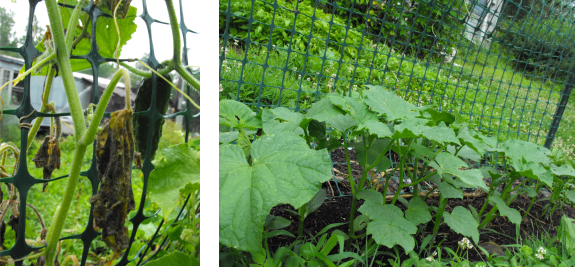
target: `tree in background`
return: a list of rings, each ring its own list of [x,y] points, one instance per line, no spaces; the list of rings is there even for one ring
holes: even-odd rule
[[[15,22],[13,18],[15,13],[2,7],[0,7],[0,47],[15,47],[18,45],[16,35],[16,33],[12,31],[14,27]],[[0,54],[3,54],[11,56],[18,56],[18,54],[14,52],[0,51]]]
[[[1,7],[0,8],[0,47],[18,47],[24,44],[25,40],[25,36],[26,29],[24,29],[24,33],[21,37],[16,37],[16,33],[17,32],[13,31],[15,22],[14,19],[15,14],[11,10]],[[45,29],[39,25],[35,15],[33,25],[34,29],[33,30],[35,38],[32,40],[35,47],[43,36],[45,32]],[[19,53],[7,51],[0,51],[0,55],[1,54],[17,57],[20,57]]]

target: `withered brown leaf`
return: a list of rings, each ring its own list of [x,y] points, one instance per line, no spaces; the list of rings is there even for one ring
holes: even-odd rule
[[[134,209],[135,203],[132,188],[131,179],[132,163],[134,155],[134,141],[132,131],[132,110],[121,110],[112,113],[109,122],[98,132],[96,143],[96,148],[97,166],[101,183],[98,193],[89,200],[94,206],[94,223],[95,227],[102,229],[102,238],[109,248],[118,253],[127,248],[129,240],[128,233],[128,229],[124,226],[128,212]]]
[[[54,137],[50,136],[46,136],[40,147],[38,151],[32,160],[36,164],[36,168],[44,168],[43,173],[43,178],[44,180],[52,178],[52,172],[54,172],[54,169],[60,169],[60,158],[61,154],[59,136],[60,136],[59,129],[62,126],[57,126],[56,134],[54,132]],[[46,187],[49,184],[45,182],[42,188],[42,192],[46,192]],[[59,118],[56,117],[56,124],[60,125]]]
[[[61,153],[59,146],[59,142],[57,138],[50,139],[52,138],[50,136],[46,136],[41,146],[33,159],[33,161],[37,168],[43,168],[43,179],[50,179],[52,172],[56,169],[60,169]],[[44,183],[43,188],[44,193],[48,183]]]
[[[142,162],[141,153],[139,152],[135,152],[134,155],[134,162],[135,168],[140,169],[142,169]]]

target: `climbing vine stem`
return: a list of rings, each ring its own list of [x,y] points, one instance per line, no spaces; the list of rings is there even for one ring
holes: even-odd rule
[[[200,91],[200,85],[199,81],[194,78],[186,69],[182,64],[181,59],[181,54],[180,50],[181,46],[181,41],[180,34],[178,28],[178,23],[176,14],[174,6],[172,0],[165,0],[168,11],[173,38],[173,48],[174,52],[173,59],[175,69],[182,77],[186,82],[192,86],[195,90]]]

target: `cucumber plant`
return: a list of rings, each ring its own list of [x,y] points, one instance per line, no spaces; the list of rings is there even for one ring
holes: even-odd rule
[[[530,195],[544,186],[561,191],[561,179],[575,179],[575,173],[570,165],[552,161],[547,149],[525,141],[509,140],[498,146],[497,140],[469,127],[463,115],[434,110],[431,106],[416,107],[381,86],[369,86],[361,100],[332,93],[326,95],[303,114],[281,107],[264,109],[256,115],[246,105],[230,100],[220,100],[220,243],[226,247],[251,252],[256,263],[266,265],[259,259],[268,252],[262,246],[265,216],[277,204],[290,204],[302,211],[302,205],[311,199],[321,183],[331,178],[328,151],[343,147],[345,154],[352,199],[347,233],[337,232],[345,246],[347,259],[355,256],[349,251],[358,238],[367,238],[366,249],[374,245],[397,249],[401,247],[405,254],[431,254],[440,225],[445,224],[453,231],[469,238],[476,246],[479,241],[481,229],[498,216],[505,216],[513,223],[519,225],[522,219],[519,211],[509,206],[520,194]],[[465,197],[485,196],[486,200],[481,210],[459,206],[446,212],[447,200]],[[358,164],[364,168],[359,179],[353,179],[349,148],[355,148]],[[438,207],[429,206],[425,200],[430,197],[439,197]],[[425,235],[423,231],[429,223],[433,225],[433,233]],[[417,252],[415,234],[424,236]],[[365,200],[359,209],[360,215],[355,214],[359,199]],[[392,180],[396,181],[396,191],[390,190]],[[277,258],[269,256],[270,263],[277,263]],[[498,153],[499,157],[486,156],[487,153]],[[334,262],[320,261],[327,267]],[[503,165],[502,170],[489,166]],[[391,162],[391,153],[398,162]]]
[[[50,226],[42,231],[41,237],[47,247],[36,246],[41,252],[12,260],[20,261],[40,257],[38,263],[50,265],[57,263],[61,235],[72,201],[75,197],[84,156],[88,147],[96,142],[97,167],[101,184],[99,191],[90,199],[94,206],[95,226],[103,229],[103,240],[114,251],[114,257],[131,246],[132,239],[127,236],[128,230],[124,225],[130,211],[136,207],[131,185],[132,161],[135,146],[132,134],[132,110],[130,100],[130,73],[148,78],[159,79],[175,70],[195,91],[200,89],[199,83],[186,69],[182,62],[180,33],[173,0],[164,1],[170,20],[170,27],[173,39],[173,59],[159,72],[139,61],[151,71],[137,70],[125,64],[115,73],[94,109],[83,111],[72,72],[91,67],[97,73],[94,58],[115,58],[119,65],[119,56],[122,47],[136,30],[135,19],[136,9],[130,5],[131,0],[108,0],[102,1],[74,0],[45,0],[50,25],[48,30],[36,49],[41,53],[27,71],[24,66],[17,78],[2,85],[1,90],[10,82],[16,83],[28,75],[46,75],[46,82],[42,97],[41,113],[55,112],[53,103],[48,103],[53,76],[61,75],[73,123],[75,142],[73,156],[61,202],[57,208]],[[150,197],[164,212],[164,221],[168,222],[164,232],[170,229],[170,239],[185,245],[185,250],[193,254],[172,253],[166,256],[166,261],[187,260],[193,264],[199,255],[199,218],[190,218],[191,222],[181,223],[188,213],[195,214],[199,204],[199,142],[169,147],[163,151],[163,156],[149,176],[156,178],[147,183]],[[56,132],[46,139],[34,159],[36,166],[44,168],[44,179],[50,179],[52,171],[60,166],[58,145],[61,129],[59,119],[53,119],[56,123]],[[21,212],[28,205],[24,198],[21,202],[13,184],[17,173],[10,174],[4,165],[8,149],[12,150],[15,155],[19,153],[15,145],[9,143],[1,145],[0,154],[3,158],[0,174],[10,191],[10,206],[19,205]],[[122,77],[126,86],[126,109],[112,113],[110,123],[99,127],[115,87]],[[34,114],[35,110],[28,115],[20,118],[20,128],[29,129],[27,139],[23,138],[22,143],[27,149],[35,137],[44,116],[39,116],[33,125],[22,121]],[[18,238],[16,245],[20,251],[5,251],[2,255],[21,256],[33,251],[28,245],[20,243],[25,239]],[[168,217],[176,208],[180,195],[188,196],[183,209],[179,210],[175,218]],[[148,152],[143,168],[153,168]],[[147,144],[146,136],[136,135],[136,141]],[[98,22],[92,21],[94,12],[98,13]],[[141,263],[145,253],[137,252]],[[65,261],[77,261],[76,257],[67,257]],[[30,1],[32,10],[39,1]],[[160,110],[158,118],[166,113],[164,108]],[[194,105],[199,108],[186,94],[180,91]],[[149,90],[142,95],[150,97]],[[165,188],[164,184],[170,184],[170,188]],[[161,134],[157,132],[156,142]],[[146,260],[147,263],[157,252]],[[103,35],[107,38],[95,38]],[[123,257],[125,261],[129,251]],[[18,169],[17,163],[13,171]]]

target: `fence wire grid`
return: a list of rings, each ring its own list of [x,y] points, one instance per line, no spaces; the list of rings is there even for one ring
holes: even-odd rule
[[[0,256],[9,256],[16,260],[44,247],[32,247],[26,243],[25,239],[27,226],[26,207],[28,191],[35,185],[67,178],[67,175],[47,180],[37,179],[28,173],[26,156],[27,152],[27,137],[30,129],[20,127],[21,134],[19,166],[14,176],[0,179],[1,183],[10,183],[18,189],[20,200],[19,208],[20,216],[18,224],[18,233],[15,244],[9,249],[0,252]],[[129,245],[116,265],[125,265],[133,261],[138,265],[145,264],[163,249],[168,237],[166,233],[167,227],[163,232],[159,232],[164,222],[161,222],[150,241],[140,248],[134,257],[129,260],[128,256],[137,232],[138,228],[143,221],[154,216],[144,216],[144,204],[146,200],[149,174],[154,168],[150,154],[148,152],[143,160],[142,170],[143,178],[143,190],[136,214],[130,219],[133,229],[130,238]],[[101,63],[108,62],[116,62],[115,58],[104,58],[98,52],[96,40],[96,26],[99,17],[113,17],[98,8],[96,3],[91,0],[88,6],[81,9],[89,15],[93,34],[91,38],[91,50],[88,54],[80,56],[70,56],[71,59],[84,59],[91,63],[93,75],[93,84],[98,84],[98,74]],[[185,139],[187,144],[191,129],[200,129],[194,125],[199,123],[199,111],[186,99],[186,110],[164,116],[156,108],[156,101],[151,101],[151,108],[144,112],[135,112],[134,116],[146,116],[150,126],[159,123],[161,118],[166,119],[182,115],[186,124]],[[22,101],[16,109],[4,110],[4,116],[15,116],[20,119],[22,123],[31,123],[35,118],[40,117],[70,116],[70,113],[44,113],[36,110],[32,116],[26,116],[32,113],[34,109],[31,104],[30,87],[30,74],[24,78],[24,89]],[[33,27],[34,15],[37,4],[43,0],[29,0],[30,4],[26,38],[24,45],[18,48],[5,47],[0,50],[17,52],[24,58],[26,71],[32,66],[32,61],[41,54],[34,46],[32,42],[34,35]],[[89,218],[85,230],[80,234],[63,237],[59,240],[76,239],[83,241],[83,251],[80,265],[85,265],[91,243],[102,233],[95,230],[93,226],[94,207],[91,203]],[[148,12],[146,0],[142,0],[143,4],[143,10],[139,17],[145,21],[150,45],[150,52],[147,64],[157,71],[160,65],[155,56],[151,28],[152,23],[160,23],[169,27],[169,23],[154,19]],[[96,163],[96,157],[93,153],[90,168],[86,171],[81,172],[80,176],[88,178],[91,184],[92,196],[96,194],[100,183]],[[187,32],[195,33],[187,28],[184,22],[184,17],[181,0],[179,0],[180,10],[180,30],[183,37],[183,64],[188,66],[188,55],[186,43]],[[152,80],[152,99],[155,100],[157,90],[156,85],[157,76],[153,73]],[[91,103],[97,104],[100,97],[99,90],[92,90]],[[172,224],[183,219],[182,213],[190,197],[189,194],[178,215]],[[161,249],[157,249],[151,256],[144,260],[156,240]],[[197,92],[187,85],[186,92],[189,96]],[[153,134],[148,134],[147,150],[150,151],[151,141]],[[58,3],[61,7],[74,9],[75,6]],[[21,266],[24,261],[16,261],[15,264]],[[106,112],[103,117],[110,117],[110,113]],[[119,59],[123,62],[130,61],[127,59]],[[96,152],[94,142],[94,153]]]
[[[404,99],[418,106],[431,105],[436,109],[459,113],[469,119],[470,125],[485,134],[497,137],[499,143],[511,138],[529,141],[551,148],[574,83],[575,37],[575,21],[573,5],[561,0],[385,0],[219,0],[219,26],[220,48],[219,63],[220,99],[231,99],[243,102],[259,113],[262,108],[285,107],[295,111],[304,111],[328,93],[334,92],[360,99],[366,84],[382,85]],[[332,161],[332,166],[346,163]]]

